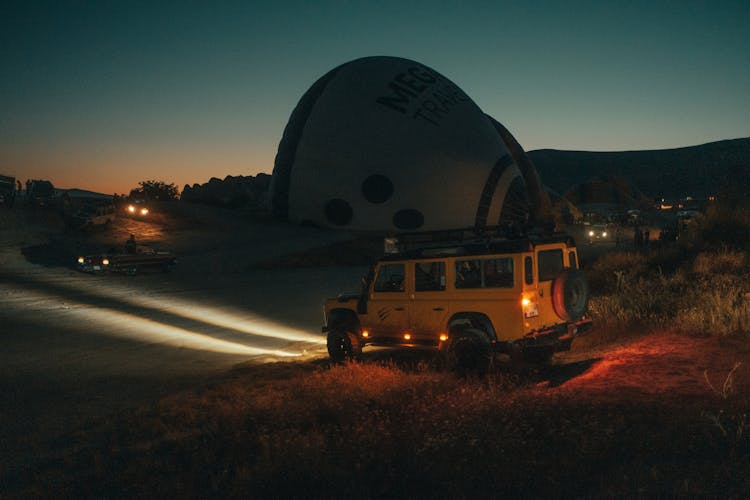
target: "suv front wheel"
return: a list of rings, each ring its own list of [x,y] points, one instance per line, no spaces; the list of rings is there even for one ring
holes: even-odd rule
[[[330,358],[333,363],[341,363],[345,361],[354,360],[361,354],[362,350],[359,340],[354,334],[345,330],[337,328],[329,332],[327,338],[327,347]]]

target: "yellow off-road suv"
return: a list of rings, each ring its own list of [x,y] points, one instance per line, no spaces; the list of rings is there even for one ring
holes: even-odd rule
[[[572,239],[565,234],[542,237],[527,237],[520,239],[494,239],[454,244],[438,244],[387,255],[378,261],[368,276],[363,277],[361,294],[343,295],[326,301],[324,306],[328,353],[332,361],[337,362],[358,357],[366,345],[432,348],[440,351],[449,365],[460,370],[485,371],[497,352],[532,361],[548,361],[555,352],[570,349],[572,339],[592,323],[586,316],[589,293],[587,282],[579,268],[577,251]]]

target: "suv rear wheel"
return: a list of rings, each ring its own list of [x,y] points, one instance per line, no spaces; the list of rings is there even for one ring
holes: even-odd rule
[[[446,355],[448,368],[456,371],[461,374],[475,373],[481,375],[485,374],[489,368],[492,357],[491,347],[488,339],[485,333],[476,329],[465,329],[459,331],[452,335],[452,341],[448,347]]]

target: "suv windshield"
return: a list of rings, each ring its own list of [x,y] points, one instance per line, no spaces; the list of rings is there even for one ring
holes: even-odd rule
[[[389,264],[381,267],[374,285],[374,291],[379,292],[387,292],[404,291],[404,264]]]

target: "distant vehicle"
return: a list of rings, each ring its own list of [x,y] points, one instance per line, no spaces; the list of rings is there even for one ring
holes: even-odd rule
[[[53,205],[55,201],[55,189],[52,183],[46,180],[32,180],[30,186],[29,191],[27,194],[33,205],[40,207],[47,207]]]
[[[689,210],[682,210],[677,212],[677,218],[680,219],[692,219],[702,214],[701,213],[701,212],[697,210],[693,210],[687,209]]]
[[[104,254],[84,256],[77,257],[77,267],[80,271],[94,274],[119,273],[134,275],[141,271],[159,271],[168,272],[176,263],[176,256],[169,251],[157,251],[150,247],[138,245],[135,253],[127,253],[122,250],[113,249]]]
[[[611,241],[611,236],[607,229],[607,225],[593,225],[588,228],[587,237],[590,245],[599,242]]]
[[[125,213],[131,217],[144,218],[148,216],[150,212],[150,208],[146,200],[140,199],[135,199],[127,202],[125,206]]]
[[[694,210],[682,210],[677,213],[677,222],[679,230],[684,230],[696,223],[697,219],[701,214],[701,212]]]
[[[14,177],[0,175],[0,204],[9,208],[13,205],[15,198],[16,193],[15,190],[16,186]]]

